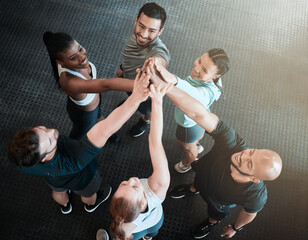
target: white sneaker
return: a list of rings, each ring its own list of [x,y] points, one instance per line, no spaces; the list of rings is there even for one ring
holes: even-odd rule
[[[198,153],[199,154],[203,152],[204,151],[204,147],[199,143],[195,144],[197,145]]]
[[[96,240],[109,240],[109,237],[107,232],[103,229],[99,229],[97,232],[96,236]]]
[[[178,172],[180,173],[184,173],[188,172],[191,168],[191,166],[185,166],[182,162],[181,160],[180,162],[174,165],[174,169]]]
[[[188,172],[191,168],[191,166],[185,166],[182,162],[181,160],[180,162],[174,165],[174,169],[178,172],[180,173],[184,173]],[[197,158],[193,161],[198,161],[199,159]]]

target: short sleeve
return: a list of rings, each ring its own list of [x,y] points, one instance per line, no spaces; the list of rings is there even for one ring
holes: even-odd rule
[[[243,207],[247,213],[254,213],[259,212],[263,208],[267,201],[267,190],[265,185],[262,180],[262,182],[258,184],[262,184],[262,187],[256,191],[255,190],[252,194],[248,189],[247,193],[247,197],[245,203],[244,202]]]
[[[229,151],[241,151],[247,148],[245,140],[239,137],[239,136],[232,127],[225,123],[221,120],[219,120],[215,130],[211,133],[209,134],[214,138],[215,142],[214,145],[212,149],[219,149],[220,152]]]
[[[158,57],[162,58],[166,61],[167,65],[169,64],[171,56],[170,58],[170,54],[168,49],[167,49],[165,45],[162,44],[162,46],[159,46],[153,47],[151,51],[150,52],[148,57]]]

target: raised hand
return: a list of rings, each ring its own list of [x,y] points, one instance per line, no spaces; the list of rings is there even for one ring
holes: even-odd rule
[[[176,76],[171,73],[164,67],[160,64],[158,64],[154,59],[154,64],[155,68],[163,80],[166,82],[172,83],[173,85],[177,84],[177,80]]]
[[[149,94],[153,101],[160,101],[163,97],[173,86],[171,83],[165,84],[160,83],[157,85],[151,84],[150,87],[150,94]]]
[[[139,69],[138,68],[138,72],[134,82],[134,86],[132,94],[135,97],[141,102],[146,100],[149,95],[150,91],[148,87],[149,86],[149,82],[150,76],[149,76],[144,72],[143,72]]]

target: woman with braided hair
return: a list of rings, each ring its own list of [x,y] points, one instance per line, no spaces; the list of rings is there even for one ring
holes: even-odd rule
[[[215,48],[209,50],[194,62],[194,66],[189,76],[183,80],[169,72],[164,68],[155,63],[152,59],[148,59],[146,63],[152,62],[165,81],[169,81],[176,85],[176,87],[182,90],[203,104],[208,111],[213,102],[218,100],[222,92],[222,82],[221,77],[230,69],[229,59],[225,51],[219,48]],[[177,141],[180,146],[185,152],[185,159],[177,163],[174,167],[177,172],[184,173],[191,169],[191,163],[197,159],[198,154],[203,151],[203,147],[198,143],[203,137],[205,132],[206,131],[177,107],[175,107],[175,120],[177,124],[176,135]]]

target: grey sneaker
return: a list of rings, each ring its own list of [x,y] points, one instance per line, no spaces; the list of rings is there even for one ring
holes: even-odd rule
[[[109,236],[107,232],[103,229],[98,229],[96,236],[96,240],[109,240]]]
[[[185,166],[182,162],[181,160],[180,162],[174,165],[174,169],[179,173],[184,173],[188,172],[191,168],[191,166]],[[193,161],[196,161],[200,159],[197,158]]]
[[[195,144],[197,145],[198,153],[199,154],[203,152],[204,151],[204,147],[199,143]]]

